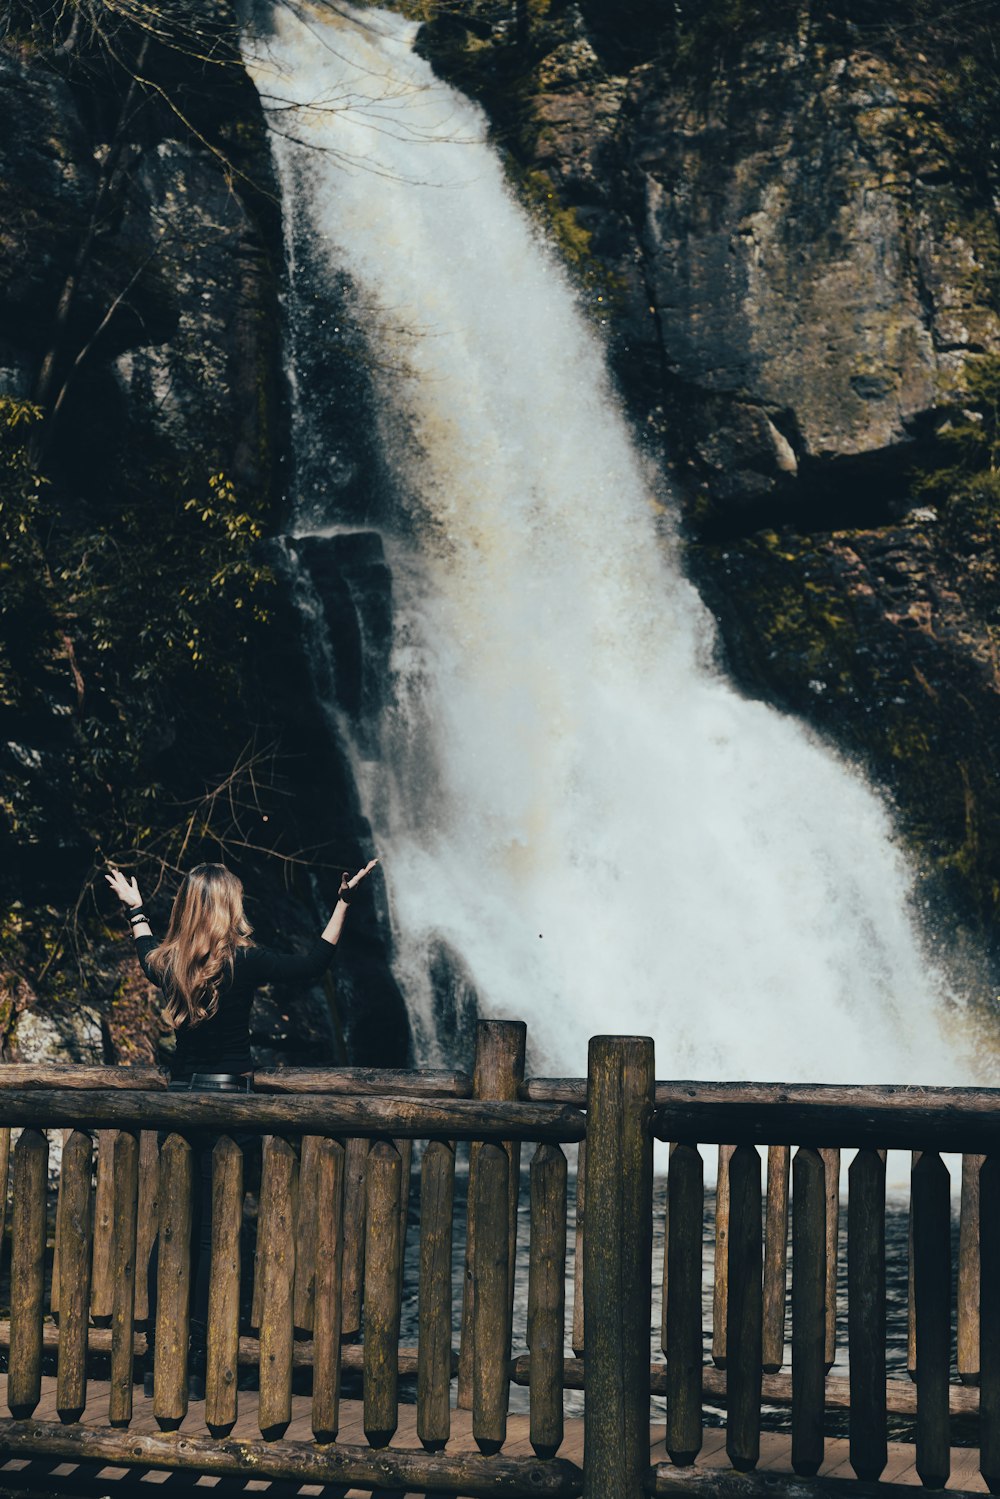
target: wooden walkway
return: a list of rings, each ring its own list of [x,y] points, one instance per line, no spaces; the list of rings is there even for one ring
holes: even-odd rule
[[[165,1471],[38,1461],[0,1459],[0,1493],[9,1485],[41,1493],[98,1492],[102,1495],[151,1495],[164,1483],[172,1490],[192,1484],[181,1475]],[[370,1491],[255,1479],[225,1479],[203,1476],[192,1485],[208,1491],[218,1486],[227,1495],[244,1494],[322,1496],[326,1499],[370,1499]],[[948,1489],[988,1493],[978,1471],[979,1449],[954,1448]],[[914,1464],[916,1450],[912,1444],[889,1443],[889,1461],[881,1481],[920,1487]],[[790,1474],[790,1435],[762,1432],[759,1471]],[[231,1440],[259,1441],[256,1391],[239,1392],[239,1418]],[[342,1401],[339,1443],[365,1446],[361,1401]],[[109,1384],[92,1379],[88,1384],[88,1404],[81,1425],[100,1428],[106,1424]],[[828,1439],[821,1477],[852,1478],[846,1439]],[[727,1467],[724,1429],[706,1429],[698,1468]],[[284,1440],[311,1443],[310,1400],[308,1396],[293,1396],[293,1418]],[[505,1455],[532,1456],[527,1415],[510,1415]],[[399,1405],[399,1428],[391,1446],[419,1450],[415,1405]],[[160,1434],[152,1414],[152,1401],[144,1398],[140,1386],[136,1386],[131,1433]],[[454,1410],[449,1451],[475,1451],[469,1412]],[[578,1418],[566,1420],[566,1436],[559,1455],[583,1466],[583,1421]],[[57,1422],[55,1379],[46,1376],[35,1419]],[[206,1436],[203,1403],[193,1403],[179,1434]],[[650,1463],[667,1462],[662,1428],[653,1426],[650,1435]],[[0,1375],[0,1408],[6,1410],[6,1375]]]

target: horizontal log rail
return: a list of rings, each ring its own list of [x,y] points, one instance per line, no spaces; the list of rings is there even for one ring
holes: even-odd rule
[[[362,1068],[277,1068],[258,1069],[254,1075],[254,1091],[281,1093],[324,1093],[354,1095],[385,1095],[413,1097],[442,1097],[471,1098],[473,1094],[473,1079],[468,1073],[440,1069],[423,1069],[417,1070]]]
[[[1000,1114],[997,1090],[973,1088],[939,1088],[709,1083],[680,1083],[658,1087],[653,1129],[661,1141],[691,1140],[706,1144],[782,1145],[986,1153],[1000,1145]]]
[[[259,1094],[133,1091],[123,1092],[72,1091],[50,1088],[37,1090],[6,1090],[0,1093],[0,1124],[7,1126],[102,1128],[131,1128],[222,1133],[235,1130],[265,1135],[287,1133],[339,1135],[374,1139],[386,1136],[415,1139],[578,1142],[586,1135],[586,1120],[580,1112],[564,1106],[470,1099],[344,1096],[316,1094]]]
[[[0,1096],[8,1090],[68,1089],[77,1090],[111,1089],[120,1090],[166,1090],[169,1082],[169,1074],[161,1068],[144,1066],[127,1066],[32,1063],[1,1063],[0,1068]]]
[[[310,1447],[294,1441],[244,1442],[166,1433],[157,1435],[121,1434],[99,1428],[27,1420],[0,1422],[0,1448],[9,1457],[48,1456],[78,1463],[95,1461],[131,1467],[193,1470],[210,1475],[293,1481],[383,1490],[431,1492],[487,1499],[575,1499],[582,1491],[582,1471],[568,1460],[462,1453],[430,1453],[396,1448],[377,1451],[348,1444]]]

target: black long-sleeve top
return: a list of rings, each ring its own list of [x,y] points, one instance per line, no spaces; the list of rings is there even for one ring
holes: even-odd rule
[[[195,1073],[246,1073],[252,1070],[249,1039],[250,1014],[255,988],[267,982],[307,982],[318,978],[328,969],[336,951],[335,945],[319,937],[308,953],[301,955],[285,955],[257,945],[237,949],[234,955],[232,979],[223,978],[220,985],[218,1008],[212,1016],[194,1026],[184,1022],[176,1030],[176,1048],[170,1072],[176,1078],[188,1078]],[[140,936],[135,939],[137,955],[144,973],[150,981],[162,988],[158,973],[148,964],[148,956],[159,940],[151,936]]]

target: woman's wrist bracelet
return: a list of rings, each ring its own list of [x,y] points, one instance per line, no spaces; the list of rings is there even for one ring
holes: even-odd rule
[[[140,910],[130,915],[128,919],[130,923],[133,927],[143,923],[148,923],[148,918],[144,912]]]
[[[351,903],[354,892],[350,886],[343,886],[338,893],[338,900],[347,905]]]

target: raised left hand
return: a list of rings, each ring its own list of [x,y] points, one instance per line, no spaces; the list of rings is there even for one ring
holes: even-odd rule
[[[139,892],[135,877],[128,879],[118,868],[114,868],[104,875],[114,892],[124,905],[132,909],[139,909],[142,904],[142,898]]]

